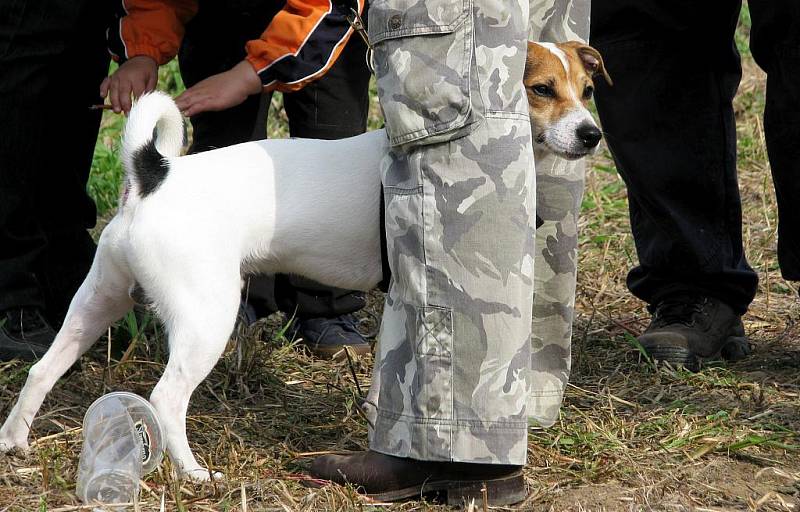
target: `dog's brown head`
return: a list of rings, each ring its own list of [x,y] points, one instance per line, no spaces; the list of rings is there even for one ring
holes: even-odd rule
[[[593,94],[595,76],[601,76],[611,85],[611,80],[605,68],[601,55],[593,47],[577,42],[557,43],[529,43],[525,71],[523,81],[527,92],[534,142],[534,150],[538,153],[551,152],[568,159],[578,159],[594,151],[603,135],[586,107]]]

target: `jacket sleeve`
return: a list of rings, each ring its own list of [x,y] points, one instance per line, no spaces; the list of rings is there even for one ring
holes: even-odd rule
[[[365,0],[355,0],[351,3],[332,0],[287,0],[285,6],[272,20],[260,38],[247,43],[247,59],[254,68],[267,90],[296,91],[325,74],[338,58],[353,31],[347,20],[351,7],[357,6],[360,15],[363,11]]]
[[[109,51],[115,60],[123,61],[136,56],[144,55],[152,57],[161,65],[171,60],[177,53],[184,34],[184,26],[197,11],[197,0],[118,0],[117,22],[109,28],[108,35]]]

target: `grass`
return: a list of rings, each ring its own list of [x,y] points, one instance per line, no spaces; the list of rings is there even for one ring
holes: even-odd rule
[[[648,325],[648,312],[625,289],[624,276],[636,258],[627,218],[626,191],[607,152],[601,152],[591,163],[583,206],[572,376],[558,423],[551,428],[531,432],[526,473],[531,495],[519,510],[800,510],[800,352],[796,287],[780,278],[775,255],[776,208],[761,126],[765,79],[744,51],[744,76],[736,102],[739,137],[739,164],[747,256],[760,277],[759,293],[744,321],[754,343],[754,355],[736,364],[713,363],[698,374],[651,364],[634,338]],[[358,414],[359,390],[368,388],[372,357],[354,358],[352,364],[324,362],[310,358],[284,337],[284,317],[264,319],[240,336],[192,398],[188,426],[191,445],[207,464],[226,473],[227,479],[212,486],[176,481],[169,461],[145,480],[140,510],[180,510],[444,510],[423,500],[389,506],[367,503],[346,487],[306,488],[298,482],[313,452],[355,450],[366,447],[366,424]],[[113,331],[111,341],[135,339],[132,350],[109,350],[109,340],[103,338],[82,361],[82,367],[60,381],[33,425],[33,451],[28,455],[0,456],[0,510],[75,511],[74,481],[81,444],[81,416],[93,399],[110,390],[125,389],[147,396],[162,371],[166,356],[161,329],[146,315],[130,315]],[[119,183],[118,145],[122,118],[106,113],[95,157],[90,188],[105,218],[113,212]],[[27,365],[0,362],[0,417],[5,417],[24,380]],[[161,83],[176,93],[181,86],[174,63],[161,71]],[[273,112],[270,136],[286,135],[285,119]],[[368,311],[379,315],[382,305],[380,293],[370,294]],[[747,19],[744,15],[736,43],[747,45]],[[370,127],[380,126],[377,107],[374,103]],[[282,98],[275,96],[272,109],[280,107]]]

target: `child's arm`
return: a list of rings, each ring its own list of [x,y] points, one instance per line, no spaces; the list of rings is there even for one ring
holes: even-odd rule
[[[208,110],[223,110],[239,104],[249,95],[266,90],[296,91],[324,75],[336,60],[353,31],[346,18],[351,14],[348,6],[329,0],[287,0],[286,5],[272,20],[260,38],[247,42],[247,58],[229,71],[211,77],[198,83],[176,99],[178,106],[186,116],[191,116]],[[358,0],[359,13],[363,10],[365,0]]]
[[[121,6],[123,10],[119,14],[119,22],[109,29],[109,50],[116,61],[121,61],[120,68],[100,85],[100,95],[108,98],[115,112],[129,111],[131,106],[131,94],[135,98],[154,89],[157,82],[157,67],[172,59],[177,53],[184,34],[184,26],[197,10],[197,0],[123,0]]]
[[[248,55],[246,59],[253,67],[267,90],[296,91],[325,74],[337,59],[353,31],[347,19],[351,14],[351,2],[338,2],[331,0],[287,0],[286,5],[275,17],[259,39],[249,41],[246,46]],[[363,12],[365,0],[358,0],[352,4],[357,6],[359,15]]]

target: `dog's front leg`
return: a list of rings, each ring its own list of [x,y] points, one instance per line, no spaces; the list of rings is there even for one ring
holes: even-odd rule
[[[46,395],[60,378],[102,334],[110,324],[118,319],[132,307],[132,301],[127,294],[132,280],[123,261],[114,261],[113,249],[101,241],[90,272],[73,299],[64,322],[53,343],[41,360],[31,367],[28,377],[17,402],[0,430],[0,453],[15,448],[28,449],[27,439],[32,422]]]

